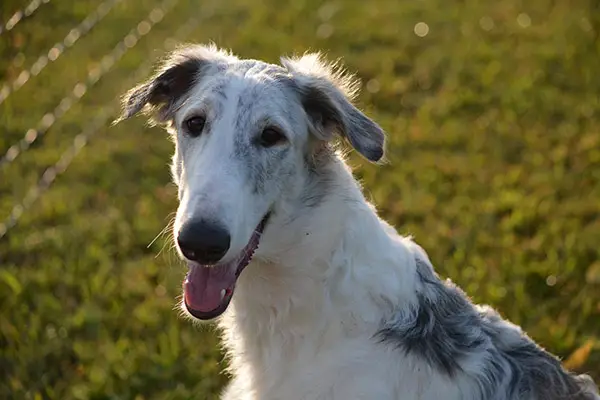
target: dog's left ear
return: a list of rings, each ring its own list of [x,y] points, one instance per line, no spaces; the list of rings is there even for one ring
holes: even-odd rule
[[[120,117],[116,122],[129,118],[141,111],[151,114],[157,122],[165,122],[172,119],[176,106],[192,87],[201,79],[225,65],[236,57],[212,45],[192,45],[190,46],[183,46],[167,55],[155,75],[145,82],[131,89],[123,96],[122,113]]]
[[[364,157],[373,162],[380,161],[384,155],[385,133],[381,127],[352,104],[351,99],[356,94],[358,84],[353,78],[334,66],[323,62],[319,54],[307,54],[299,58],[281,58],[282,65],[291,73],[294,88],[298,93],[303,106],[309,118],[309,128],[316,137],[323,140],[331,140],[336,132],[346,139]]]

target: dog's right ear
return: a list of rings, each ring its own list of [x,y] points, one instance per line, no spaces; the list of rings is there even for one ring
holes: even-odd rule
[[[151,114],[157,122],[167,122],[173,118],[176,107],[186,95],[193,86],[203,78],[224,66],[235,57],[223,50],[219,50],[213,45],[206,46],[202,45],[188,45],[171,52],[165,59],[155,75],[145,82],[131,89],[122,98],[122,113],[115,123],[129,118],[142,111],[147,114]]]

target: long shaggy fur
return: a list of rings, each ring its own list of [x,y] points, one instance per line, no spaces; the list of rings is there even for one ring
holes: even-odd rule
[[[365,158],[375,162],[383,158],[384,131],[350,102],[357,89],[356,81],[326,63],[319,54],[283,59],[281,67],[255,60],[241,60],[214,47],[192,46],[174,52],[153,78],[126,94],[124,118],[144,109],[157,111],[170,124],[176,144],[172,170],[181,201],[174,227],[175,235],[185,217],[208,217],[226,222],[234,244],[240,248],[267,208],[272,214],[253,259],[240,276],[229,309],[217,320],[233,379],[222,395],[227,400],[401,399],[406,400],[599,400],[597,389],[589,377],[565,371],[558,360],[488,306],[475,306],[464,292],[449,281],[440,280],[423,249],[382,220],[366,200],[345,161],[330,145],[336,137],[344,138]],[[266,151],[253,145],[264,121],[277,121],[288,136],[286,144]],[[182,119],[202,112],[207,116],[206,131],[196,140],[185,135]]]

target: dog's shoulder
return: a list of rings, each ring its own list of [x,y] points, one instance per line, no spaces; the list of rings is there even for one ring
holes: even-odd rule
[[[384,323],[377,336],[381,342],[395,347],[405,354],[422,360],[438,373],[458,382],[464,382],[467,391],[487,399],[516,399],[529,398],[554,400],[565,398],[585,400],[597,399],[595,385],[587,375],[575,375],[564,369],[558,359],[538,345],[518,326],[505,319],[490,306],[474,304],[464,291],[450,280],[443,280],[437,275],[429,258],[423,248],[411,241],[409,245],[415,257],[416,299],[412,304],[399,306],[393,317]]]

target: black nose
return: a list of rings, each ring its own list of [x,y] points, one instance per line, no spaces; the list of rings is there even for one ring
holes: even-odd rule
[[[218,262],[228,251],[230,244],[230,235],[225,229],[215,223],[200,219],[193,219],[185,222],[180,229],[177,240],[180,250],[187,259],[195,261],[201,264],[213,264]]]

